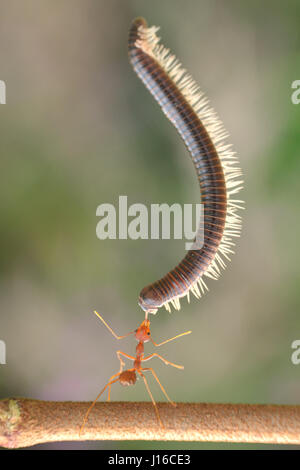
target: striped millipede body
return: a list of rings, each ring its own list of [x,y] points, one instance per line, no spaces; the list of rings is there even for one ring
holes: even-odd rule
[[[203,275],[217,280],[221,268],[225,268],[225,259],[230,259],[233,244],[232,237],[239,236],[241,228],[241,219],[237,212],[242,206],[242,202],[231,197],[241,189],[241,173],[236,156],[226,141],[227,135],[221,123],[194,81],[168,49],[159,44],[159,39],[156,35],[158,27],[148,27],[144,18],[137,18],[131,25],[129,37],[129,59],[136,73],[158,103],[164,113],[178,131],[190,153],[200,185],[201,200],[204,216],[204,236],[202,248],[197,250],[191,249],[177,266],[159,280],[143,288],[139,297],[139,304],[146,313],[156,313],[157,309],[164,305],[170,312],[170,302],[176,309],[180,308],[180,298],[193,293],[198,299],[207,288]]]

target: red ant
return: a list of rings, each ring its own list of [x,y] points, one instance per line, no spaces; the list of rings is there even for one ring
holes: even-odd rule
[[[136,348],[136,357],[127,354],[121,351],[117,351],[117,355],[120,362],[120,371],[112,376],[108,382],[95,399],[86,412],[80,431],[81,434],[90,413],[93,407],[104,391],[108,388],[108,402],[110,399],[111,385],[119,381],[121,385],[125,386],[134,385],[137,379],[137,373],[142,377],[156,412],[157,418],[161,427],[163,426],[158,410],[157,405],[154,399],[143,371],[150,371],[157,382],[168,401],[174,406],[176,405],[169,397],[159,380],[155,372],[152,368],[143,368],[141,363],[149,360],[154,357],[157,357],[163,361],[166,365],[170,365],[179,369],[184,369],[184,367],[173,363],[167,360],[157,353],[153,353],[145,357],[144,356],[144,343],[151,341],[154,346],[158,347],[184,335],[190,334],[191,331],[184,332],[160,343],[155,343],[151,337],[150,326],[150,322],[146,311],[145,319],[137,329],[119,337],[105,321],[98,312],[94,311],[94,312],[117,340],[122,339],[132,334],[134,334],[138,344]],[[125,363],[121,357],[122,356],[134,361],[134,367],[123,371]]]

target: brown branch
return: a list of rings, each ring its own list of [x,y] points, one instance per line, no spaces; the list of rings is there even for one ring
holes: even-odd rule
[[[18,398],[0,400],[0,446],[11,448],[25,447],[41,443],[57,441],[102,440],[139,440],[228,442],[294,444],[300,444],[300,406],[278,405],[203,404],[179,403],[176,408],[166,403],[158,403],[159,410],[165,429],[159,427],[152,403],[116,402],[97,403],[90,416],[82,435],[79,437],[79,430],[85,413],[90,403],[85,402],[52,402]]]

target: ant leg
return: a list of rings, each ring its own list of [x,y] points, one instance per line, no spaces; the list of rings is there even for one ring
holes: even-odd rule
[[[143,373],[139,370],[138,371],[139,375],[143,378],[145,385],[152,402],[155,409],[156,415],[158,420],[161,427],[164,428],[163,424],[160,417],[157,405],[151,392],[147,381],[146,378]],[[146,368],[145,370],[147,370]]]
[[[143,363],[145,361],[147,361],[154,357],[157,357],[163,361],[166,365],[170,365],[176,368],[180,369],[184,369],[184,366],[180,365],[178,365],[167,360],[160,355],[156,353],[153,353],[148,356],[142,359]]]
[[[186,332],[176,335],[176,336],[166,340],[160,343],[155,343],[151,337],[151,340],[152,344],[157,347],[161,346],[178,338],[182,336],[187,335],[191,333],[191,331],[186,331]]]
[[[122,355],[123,356],[129,359],[133,360],[137,359],[136,358],[125,353],[121,351],[117,351],[117,353],[116,353],[120,362],[120,369],[119,373],[121,373],[123,370],[124,365],[125,367],[125,363],[120,356]]]
[[[166,392],[164,388],[160,382],[155,372],[152,368],[142,368],[143,371],[150,371],[156,380],[165,396],[170,403],[174,406],[176,407],[177,406],[170,398]]]
[[[80,436],[82,432],[87,420],[90,413],[95,404],[107,387],[110,389],[111,385],[119,380],[119,377],[120,373],[117,373],[112,376],[109,381],[97,396],[95,400],[93,402],[89,407],[84,417],[84,419],[81,427],[79,432],[79,436]],[[114,377],[117,377],[115,380]]]
[[[112,334],[117,340],[122,339],[134,333],[136,331],[132,331],[128,333],[125,335],[120,336],[116,334],[97,311],[94,311],[94,312]]]

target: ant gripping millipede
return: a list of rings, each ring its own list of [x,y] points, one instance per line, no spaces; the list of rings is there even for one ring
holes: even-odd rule
[[[174,406],[177,406],[169,397],[159,380],[155,372],[152,368],[148,368],[142,367],[142,363],[156,357],[162,360],[166,365],[170,365],[181,370],[185,367],[173,363],[167,360],[157,353],[153,353],[145,357],[144,356],[144,343],[151,341],[154,346],[158,347],[176,339],[179,337],[192,333],[188,331],[175,336],[160,343],[155,343],[151,337],[150,326],[150,322],[146,311],[145,319],[137,329],[119,337],[105,321],[98,312],[94,311],[94,312],[117,340],[122,339],[132,334],[134,334],[138,344],[136,348],[136,357],[127,354],[121,351],[117,351],[117,355],[120,362],[120,371],[112,376],[93,402],[88,409],[85,415],[79,434],[81,434],[90,413],[95,404],[105,390],[108,388],[108,402],[110,399],[111,385],[119,381],[121,385],[125,386],[134,385],[137,379],[137,374],[142,377],[156,412],[157,418],[161,427],[163,426],[158,410],[157,405],[154,399],[145,376],[143,372],[150,371],[157,382],[168,401]],[[121,356],[134,361],[133,368],[123,370],[125,363]]]

